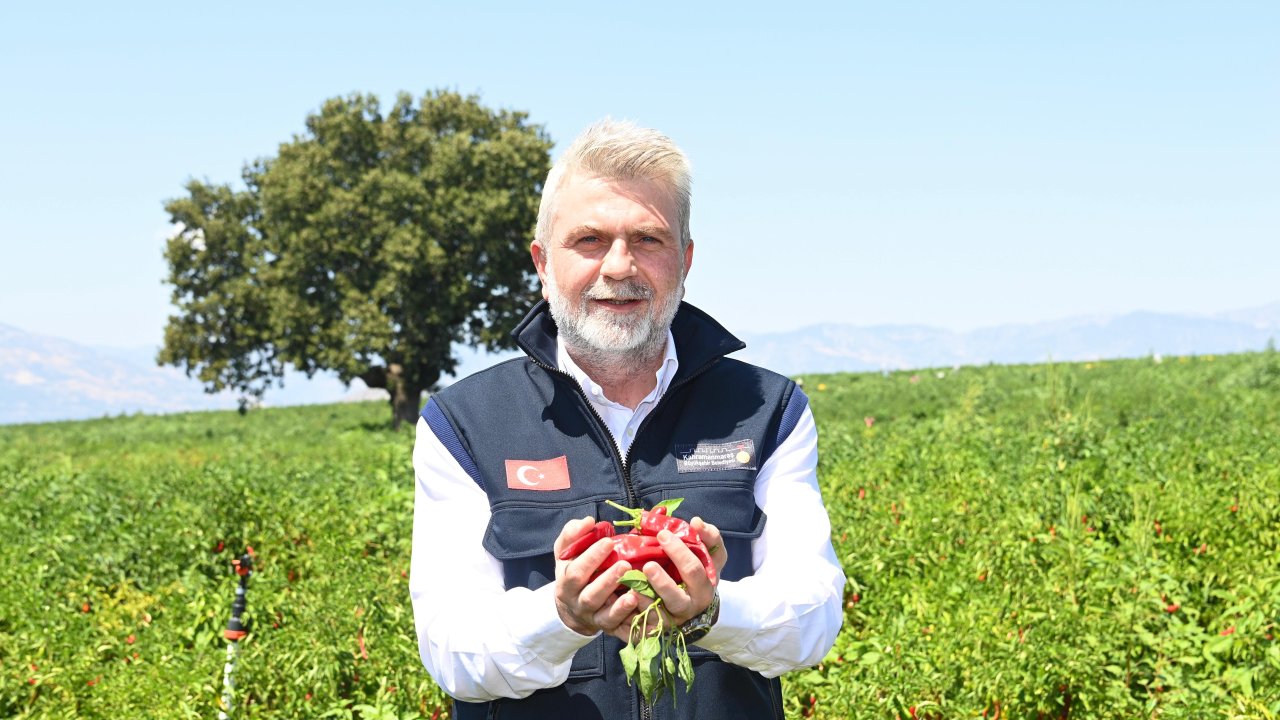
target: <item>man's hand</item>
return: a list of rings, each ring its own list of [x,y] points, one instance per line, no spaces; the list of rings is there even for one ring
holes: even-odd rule
[[[727,562],[728,554],[723,545],[723,539],[719,529],[715,526],[707,523],[699,517],[694,517],[690,522],[692,529],[699,534],[700,538],[707,549],[714,563],[718,577]]]
[[[690,523],[693,530],[699,534],[716,567],[717,580],[713,581],[708,576],[700,560],[677,538],[665,529],[659,533],[658,538],[664,550],[681,574],[685,587],[681,588],[657,562],[646,563],[644,571],[654,589],[663,600],[663,609],[667,617],[666,623],[673,628],[706,611],[713,597],[719,574],[728,558],[719,529],[696,517]],[[648,605],[648,599],[640,597],[639,610]]]
[[[624,561],[619,561],[605,570],[593,581],[591,577],[611,552],[613,545],[612,538],[604,538],[596,542],[575,559],[568,561],[558,560],[562,549],[593,530],[595,522],[592,517],[567,522],[554,544],[553,551],[556,558],[555,600],[558,614],[565,625],[582,635],[590,636],[601,630],[612,633],[625,622],[628,626],[637,608],[637,597],[635,593],[619,592],[619,579],[631,567]],[[626,627],[621,629],[625,636]]]

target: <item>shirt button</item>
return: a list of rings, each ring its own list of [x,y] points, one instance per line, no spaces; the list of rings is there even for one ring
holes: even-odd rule
[[[634,428],[628,428],[627,431],[627,435],[630,436],[634,436],[635,432]]]

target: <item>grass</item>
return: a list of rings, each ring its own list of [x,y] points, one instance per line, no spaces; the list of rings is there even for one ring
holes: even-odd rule
[[[1280,566],[1280,358],[1269,353],[1079,364],[973,367],[804,377],[821,432],[820,478],[833,522],[833,542],[849,577],[843,631],[823,665],[785,677],[787,717],[917,718],[1273,718],[1280,714]],[[212,717],[218,709],[225,649],[222,635],[237,582],[228,565],[233,552],[252,544],[261,561],[248,592],[253,631],[244,641],[237,671],[239,717],[446,717],[448,701],[420,667],[407,588],[412,499],[411,431],[391,432],[385,405],[376,403],[144,417],[0,428],[0,717]]]

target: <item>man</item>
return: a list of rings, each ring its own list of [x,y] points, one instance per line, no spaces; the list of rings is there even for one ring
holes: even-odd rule
[[[682,301],[694,247],[689,233],[690,173],[686,157],[665,135],[608,120],[584,130],[547,176],[531,253],[545,298],[513,332],[526,356],[468,377],[434,396],[423,410],[413,457],[417,481],[410,587],[422,660],[436,682],[456,700],[456,718],[782,718],[779,674],[817,663],[833,645],[842,617],[840,602],[845,579],[830,544],[830,525],[816,481],[816,430],[804,393],[785,377],[725,357],[744,346],[707,315]],[[617,583],[627,564],[619,562],[592,581],[611,544],[602,539],[573,561],[557,561],[559,550],[588,532],[596,519],[622,519],[605,501],[646,508],[675,496],[685,498],[677,514],[690,517],[720,571],[713,581],[683,542],[664,534],[661,545],[685,579],[683,588],[652,561],[643,570],[662,599],[670,625],[685,633],[697,676],[688,693],[678,687],[677,702],[649,706],[627,682],[618,655],[633,619],[650,601]]]

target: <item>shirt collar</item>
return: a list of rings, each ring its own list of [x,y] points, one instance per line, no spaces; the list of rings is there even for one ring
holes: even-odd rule
[[[562,336],[556,335],[556,357],[558,369],[571,375],[579,384],[589,398],[597,398],[613,403],[604,396],[602,388],[583,370],[574,362],[567,350]],[[679,366],[674,337],[669,328],[667,332],[665,353],[663,362],[655,373],[656,384],[654,389],[640,404],[654,401],[665,393],[677,373]]]

